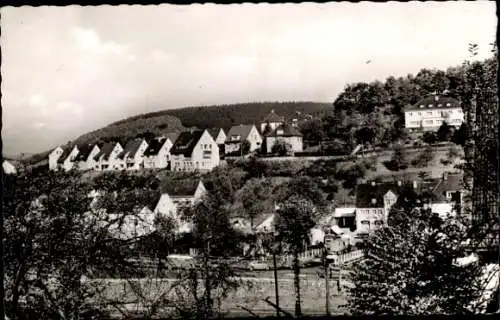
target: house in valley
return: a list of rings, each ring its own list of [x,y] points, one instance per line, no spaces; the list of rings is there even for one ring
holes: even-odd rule
[[[176,233],[189,233],[192,229],[192,224],[184,219],[182,216],[182,208],[189,206],[201,200],[206,193],[207,192],[201,180],[189,179],[184,179],[171,184],[162,186],[162,194],[154,210],[155,214],[165,215],[173,218],[177,225]]]
[[[118,156],[119,161],[121,161],[123,166],[128,170],[138,170],[144,167],[143,157],[144,153],[148,146],[147,142],[143,139],[138,138],[128,141],[124,148]]]
[[[152,169],[167,168],[171,160],[171,156],[170,151],[174,143],[179,135],[178,133],[172,133],[164,136],[158,137],[150,141],[148,148],[144,151],[144,167],[148,169]]]
[[[265,137],[266,141],[266,153],[273,153],[273,147],[278,143],[284,143],[286,146],[289,153],[302,152],[303,150],[303,138],[301,133],[295,128],[289,124],[285,123],[275,128],[270,134]]]
[[[444,172],[442,178],[440,179],[432,190],[433,198],[430,205],[433,212],[443,216],[460,212],[460,208],[462,208],[464,204],[464,196],[466,191],[463,179],[464,177],[463,173],[454,173]]]
[[[225,143],[227,136],[223,128],[213,128],[208,130],[211,135],[215,141],[218,145],[222,145]]]
[[[49,153],[48,158],[48,162],[49,170],[53,170],[54,171],[58,169],[59,168],[58,163],[59,158],[63,155],[64,151],[62,147],[60,146],[57,147]]]
[[[388,216],[390,209],[396,202],[400,193],[405,185],[400,181],[395,183],[389,182],[378,182],[372,181],[371,183],[361,184],[356,187],[356,210],[355,214],[356,226],[355,234],[368,234],[377,229],[387,224]]]
[[[78,145],[74,145],[72,149],[66,148],[65,150],[59,158],[58,161],[58,166],[65,171],[68,171],[72,169],[77,169],[77,165],[75,161],[76,158],[79,152],[79,150]]]
[[[228,131],[225,143],[225,155],[244,155],[244,150],[242,150],[243,145],[246,140],[249,144],[249,148],[248,152],[252,152],[256,150],[261,148],[262,142],[262,138],[255,125],[237,125],[239,126],[234,126]]]
[[[90,170],[94,169],[97,164],[94,157],[99,153],[100,149],[98,144],[92,145],[94,144],[83,144],[78,147],[79,151],[74,161],[78,169],[83,171]]]
[[[261,121],[260,126],[260,132],[264,135],[275,130],[278,126],[282,125],[285,121],[284,117],[280,116],[278,116],[275,112],[273,108],[268,115]]]
[[[464,113],[459,101],[454,98],[432,94],[426,97],[414,105],[408,107],[404,110],[405,116],[405,128],[410,131],[437,131],[444,121],[449,125],[458,128],[464,121]]]
[[[207,130],[199,130],[195,131],[186,131],[181,133],[173,145],[170,151],[171,157],[171,171],[209,171],[218,166],[220,162],[219,149],[215,141]]]
[[[3,173],[6,174],[16,174],[17,172],[16,166],[12,163],[15,163],[11,160],[4,160],[2,165],[3,169]]]
[[[108,142],[101,148],[94,158],[96,164],[94,168],[96,171],[119,170],[125,169],[124,163],[117,156],[123,151],[123,147],[121,146],[119,142]]]
[[[273,233],[275,229],[275,222],[276,214],[274,213],[263,213],[261,214],[255,218],[254,223],[255,229],[254,227],[255,233]]]
[[[298,127],[300,123],[302,123],[306,121],[309,121],[313,119],[313,116],[309,114],[298,111],[297,110],[291,118],[290,122],[292,126],[296,128]]]

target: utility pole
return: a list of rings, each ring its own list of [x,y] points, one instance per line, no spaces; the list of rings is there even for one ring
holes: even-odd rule
[[[330,278],[330,272],[328,263],[327,258],[327,254],[328,254],[326,246],[324,246],[323,249],[323,265],[324,269],[325,281],[326,294],[325,301],[326,315],[330,317],[330,309],[329,305],[330,295],[330,290],[329,286]]]
[[[277,237],[277,233],[275,231],[274,235],[274,239],[273,258],[274,275],[275,289],[275,293],[276,307],[277,305],[276,311],[277,317],[280,317],[279,298],[278,278],[277,267],[277,263],[276,256],[278,249]]]

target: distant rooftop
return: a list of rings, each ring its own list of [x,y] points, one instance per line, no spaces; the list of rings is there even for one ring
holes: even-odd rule
[[[424,110],[452,108],[461,108],[459,101],[451,97],[435,95],[434,94],[428,96],[424,98],[414,105],[407,107],[404,111],[420,110]]]

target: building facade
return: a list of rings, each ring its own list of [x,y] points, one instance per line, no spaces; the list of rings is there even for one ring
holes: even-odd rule
[[[405,110],[405,128],[411,131],[437,131],[444,121],[449,125],[458,128],[464,121],[464,112],[458,100],[448,97],[441,97],[437,95],[433,95],[423,99],[416,104],[406,109]]]
[[[199,131],[187,131],[181,133],[174,144],[171,149],[171,171],[210,171],[219,165],[220,162],[219,149],[215,141],[207,130]]]
[[[291,125],[287,124],[282,124],[275,129],[272,133],[265,137],[266,141],[266,153],[272,153],[274,145],[280,141],[288,147],[288,151],[292,153],[297,152],[303,152],[303,138],[301,133]]]

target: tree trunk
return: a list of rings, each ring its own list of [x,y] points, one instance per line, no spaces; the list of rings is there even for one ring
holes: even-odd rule
[[[300,317],[301,315],[301,307],[300,286],[300,268],[299,257],[299,253],[298,251],[294,251],[293,260],[294,282],[295,293],[296,297],[295,308],[295,313],[296,317]]]

